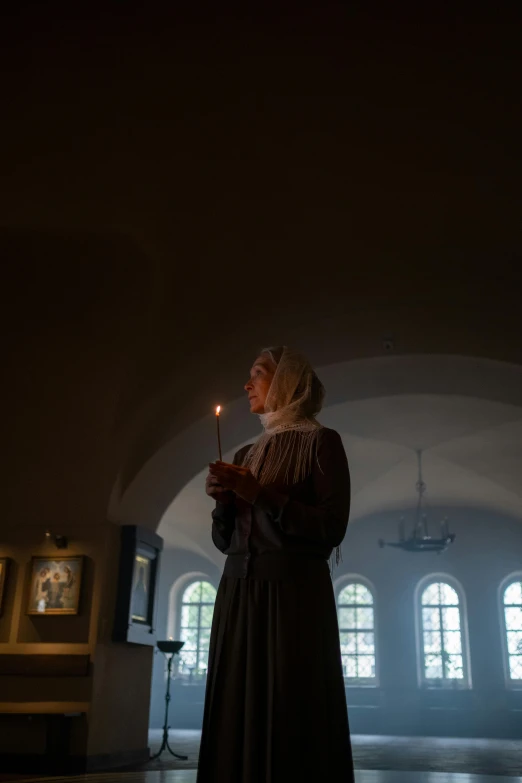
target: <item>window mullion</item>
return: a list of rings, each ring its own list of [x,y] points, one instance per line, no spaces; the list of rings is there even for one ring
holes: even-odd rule
[[[447,679],[446,653],[444,641],[443,613],[443,606],[439,604],[439,613],[440,635],[441,652],[442,670],[443,680]]]
[[[355,621],[354,619],[355,637],[355,670],[356,678],[359,679],[359,634],[358,623],[357,604],[353,605]]]
[[[201,593],[200,595],[200,601],[198,605],[198,621],[197,632],[196,655],[196,670],[200,669],[199,668],[200,654],[200,645],[201,623],[201,614],[202,610]]]

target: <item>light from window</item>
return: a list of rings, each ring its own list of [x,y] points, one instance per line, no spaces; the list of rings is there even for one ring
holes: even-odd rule
[[[213,585],[205,581],[199,581],[191,584],[186,588],[182,596],[181,611],[180,637],[185,643],[180,653],[178,669],[179,674],[200,677],[206,675],[208,664],[210,633],[216,595],[216,591]]]
[[[358,583],[350,583],[341,590],[338,597],[338,615],[343,672],[346,679],[354,683],[365,684],[371,684],[375,681],[376,675],[374,616],[374,603],[372,593],[365,585]]]
[[[522,581],[516,581],[507,586],[504,592],[504,614],[508,657],[509,677],[512,680],[522,680]]]
[[[461,611],[458,593],[453,587],[443,582],[435,582],[424,589],[421,599],[423,660],[424,664],[424,679],[428,682],[447,684],[451,681],[464,681],[465,677],[461,624]]]

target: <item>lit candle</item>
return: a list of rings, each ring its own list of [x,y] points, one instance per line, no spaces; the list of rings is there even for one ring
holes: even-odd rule
[[[218,448],[219,460],[222,461],[222,452],[220,434],[220,415],[221,407],[219,404],[216,409],[217,436],[218,442]]]

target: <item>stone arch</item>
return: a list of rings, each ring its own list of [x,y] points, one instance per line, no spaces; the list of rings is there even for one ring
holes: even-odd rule
[[[326,407],[322,417],[329,426],[335,426],[335,407],[341,403],[403,395],[420,395],[459,396],[503,404],[518,409],[522,406],[522,366],[472,357],[440,355],[418,355],[414,356],[389,356],[341,362],[318,368],[327,389]],[[139,523],[157,529],[169,504],[216,455],[214,416],[211,409],[206,416],[194,422],[160,447],[146,463],[120,497],[113,499],[109,516],[123,523]],[[227,405],[222,421],[222,436],[225,455],[230,457],[236,448],[254,438],[259,430],[257,419],[249,415],[244,399],[235,399]],[[194,502],[203,495],[199,489],[193,493]]]

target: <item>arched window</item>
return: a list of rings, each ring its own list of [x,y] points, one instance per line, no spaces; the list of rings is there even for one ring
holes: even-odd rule
[[[456,588],[444,581],[433,581],[422,589],[420,598],[421,656],[421,670],[423,682],[428,685],[444,685],[465,687],[469,685],[469,671],[463,635],[464,622],[462,604]]]
[[[503,592],[503,608],[507,657],[507,675],[509,681],[517,681],[518,685],[522,680],[522,576],[515,581],[511,581],[506,587]]]
[[[376,665],[374,615],[374,601],[372,593],[366,585],[356,582],[350,582],[340,590],[337,601],[341,651],[344,676],[347,681],[352,684],[376,684]]]
[[[178,673],[183,674],[188,674],[191,678],[206,675],[208,664],[210,633],[216,595],[216,590],[210,582],[204,581],[197,581],[191,583],[182,593],[181,608],[180,639],[185,642],[179,656]]]

